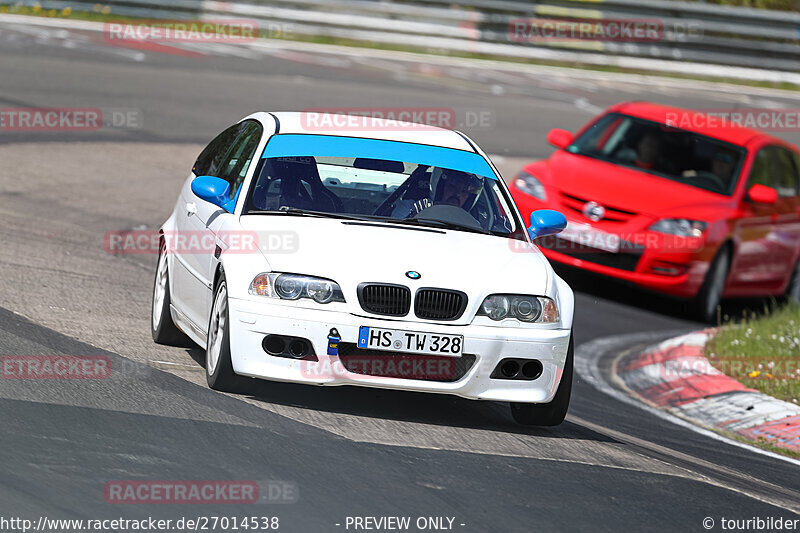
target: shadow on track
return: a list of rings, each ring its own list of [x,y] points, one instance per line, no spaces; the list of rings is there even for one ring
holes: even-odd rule
[[[542,428],[521,426],[512,420],[508,404],[502,402],[470,400],[451,395],[401,391],[355,386],[319,386],[253,379],[243,387],[240,393],[264,403],[275,404],[318,412],[324,412],[387,420],[427,424],[441,426],[494,431],[515,434],[526,434],[544,438],[573,439],[607,442],[618,442],[613,439],[567,420],[558,427]],[[200,366],[205,367],[205,352],[198,347],[186,351]]]

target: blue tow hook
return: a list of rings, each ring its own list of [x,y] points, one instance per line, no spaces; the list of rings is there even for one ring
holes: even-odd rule
[[[328,342],[327,355],[332,356],[338,356],[339,344],[341,340],[340,334],[336,328],[331,328],[329,332],[328,338]]]

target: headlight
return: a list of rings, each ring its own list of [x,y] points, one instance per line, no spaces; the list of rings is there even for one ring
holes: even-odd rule
[[[507,297],[500,295],[494,295],[486,298],[477,314],[489,316],[493,320],[501,320],[509,316],[510,308],[510,302]]]
[[[491,320],[500,321],[507,318],[515,318],[524,322],[553,323],[559,320],[558,308],[553,300],[546,297],[506,294],[495,294],[487,297],[481,305],[477,314],[483,316],[488,316]]]
[[[650,226],[650,230],[672,235],[692,237],[701,237],[707,226],[707,223],[700,221],[685,219],[661,219]]]
[[[293,274],[269,273],[261,273],[254,278],[250,285],[249,294],[289,300],[295,300],[303,298],[311,299],[321,304],[333,302],[345,302],[340,286],[335,282],[327,279]]]
[[[544,201],[546,200],[546,195],[545,190],[542,184],[538,179],[524,171],[520,171],[516,177],[514,182],[516,187],[521,191],[538,199]]]

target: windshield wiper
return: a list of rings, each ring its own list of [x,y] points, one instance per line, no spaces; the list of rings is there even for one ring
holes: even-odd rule
[[[369,218],[338,213],[333,213],[321,211],[309,210],[285,206],[277,210],[251,211],[245,214],[268,215],[282,214],[289,216],[310,216],[322,218],[326,218],[363,221],[369,220]]]
[[[487,235],[494,235],[494,233],[475,227],[451,222],[447,222],[435,219],[428,219],[410,218],[400,219],[382,216],[368,215],[357,216],[338,213],[333,213],[289,207],[283,207],[278,210],[255,211],[251,211],[245,214],[266,215],[307,216],[312,216],[324,218],[359,221],[365,222],[368,221],[390,223],[457,230]]]
[[[494,234],[483,229],[468,225],[434,219],[407,218],[405,219],[387,219],[386,222],[393,222],[401,224],[405,224],[430,227],[436,227],[446,229],[458,230],[486,235],[492,235]]]

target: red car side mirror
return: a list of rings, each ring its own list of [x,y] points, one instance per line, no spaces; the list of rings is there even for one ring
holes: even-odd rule
[[[774,188],[759,184],[755,184],[748,190],[748,198],[754,202],[764,204],[773,204],[777,201],[778,197],[777,191]]]
[[[568,131],[563,129],[556,128],[549,131],[547,135],[547,141],[552,145],[559,149],[563,149],[570,145],[574,139],[573,134]]]

